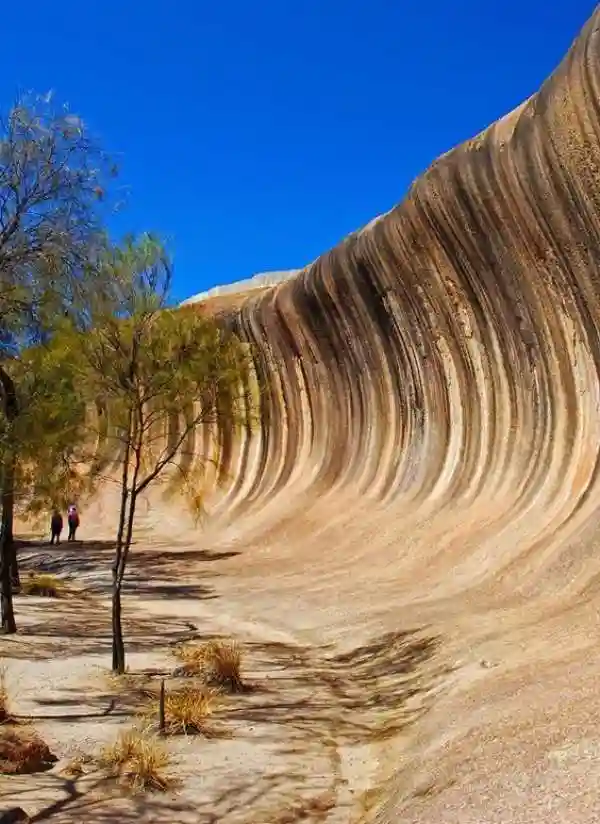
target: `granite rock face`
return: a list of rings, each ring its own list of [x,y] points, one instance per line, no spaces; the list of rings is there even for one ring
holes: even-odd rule
[[[253,429],[198,436],[189,449],[200,463],[220,452],[220,468],[207,470],[216,494],[206,500],[209,517],[250,558],[253,551],[274,564],[298,562],[293,571],[327,564],[325,588],[335,578],[340,588],[327,615],[355,609],[366,591],[381,623],[388,603],[402,629],[419,615],[448,636],[440,648],[459,675],[397,756],[389,743],[385,775],[390,782],[375,806],[381,822],[546,822],[549,808],[563,820],[598,821],[597,776],[591,764],[579,771],[548,755],[589,734],[598,715],[596,651],[599,586],[600,402],[600,13],[597,9],[564,59],[536,94],[483,132],[438,159],[414,184],[403,201],[300,271],[199,297],[195,305],[220,313],[256,348],[255,367],[260,383],[260,424]],[[169,537],[177,531],[179,512],[170,501]]]

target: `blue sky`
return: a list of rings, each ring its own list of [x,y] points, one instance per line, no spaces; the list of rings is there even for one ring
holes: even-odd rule
[[[106,148],[120,157],[122,182],[130,186],[129,206],[113,223],[116,233],[153,229],[167,238],[175,260],[175,297],[182,298],[216,284],[234,281],[261,271],[302,266],[402,198],[413,179],[439,154],[479,131],[532,93],[555,67],[595,7],[593,2],[550,3],[546,0],[505,0],[501,3],[393,0],[272,0],[207,2],[203,0],[78,0],[31,0],[24,6],[8,3],[2,14],[3,44],[0,53],[0,108],[9,107],[18,89],[49,90],[87,120]]]

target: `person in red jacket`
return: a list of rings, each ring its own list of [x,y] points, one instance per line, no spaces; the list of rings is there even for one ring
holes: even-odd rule
[[[69,525],[68,541],[74,541],[76,531],[79,525],[79,516],[77,508],[74,504],[69,506],[68,513],[68,527]]]

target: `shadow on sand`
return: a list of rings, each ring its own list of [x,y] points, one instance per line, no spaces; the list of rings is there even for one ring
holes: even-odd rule
[[[279,643],[248,644],[249,657],[255,659],[257,667],[272,670],[265,674],[267,690],[228,710],[229,719],[266,726],[284,725],[303,737],[307,735],[323,738],[335,737],[338,742],[351,745],[391,737],[421,713],[432,684],[442,675],[435,666],[427,666],[441,639],[409,631],[387,634],[349,652],[332,656],[319,649],[297,647]]]
[[[47,773],[37,782],[38,796],[56,797],[60,793],[59,799],[40,808],[38,802],[35,806],[39,809],[36,814],[30,814],[30,823],[55,822],[62,824],[73,824],[81,822],[88,824],[148,824],[173,824],[177,822],[189,823],[198,821],[194,806],[168,795],[143,794],[130,796],[121,793],[109,799],[106,793],[108,785],[104,777],[88,777],[68,778],[56,773]],[[32,806],[28,801],[30,787],[24,787],[20,790],[12,789],[11,794],[12,804],[21,806],[26,810]]]
[[[54,775],[53,780],[64,783],[47,795],[55,799],[58,788],[64,797],[39,812],[31,821],[85,822],[195,822],[282,821],[281,812],[286,809],[285,823],[324,821],[343,789],[342,749],[387,741],[420,717],[430,705],[436,691],[448,672],[436,654],[442,640],[422,628],[384,634],[342,653],[329,646],[313,647],[273,642],[245,642],[245,677],[251,689],[244,693],[228,696],[217,717],[226,737],[249,753],[265,747],[279,760],[270,771],[229,773],[208,789],[206,799],[192,806],[163,797],[122,798],[101,801],[83,784]],[[14,657],[36,657],[36,647],[44,648],[42,657],[96,653],[107,654],[110,647],[110,612],[103,587],[109,586],[113,543],[95,542],[56,548],[29,545],[20,547],[23,568],[39,568],[41,555],[53,571],[70,574],[77,582],[87,573],[107,568],[107,580],[98,582],[100,596],[55,600],[32,599],[28,605],[28,622],[11,644]],[[132,716],[148,698],[148,683],[156,685],[164,677],[170,690],[178,685],[171,675],[176,662],[164,658],[170,646],[185,640],[207,640],[214,636],[204,635],[185,620],[129,612],[125,598],[124,629],[128,652],[151,651],[163,658],[166,669],[140,672],[115,685],[99,680],[93,685],[62,689],[55,699],[36,699],[40,711],[31,714],[37,719],[76,723],[81,720]],[[207,562],[208,569],[200,574],[212,581],[219,575],[217,562],[232,557],[232,553],[210,553],[203,550],[146,550],[137,546],[132,549],[130,585],[139,597],[176,598],[217,598],[210,584],[189,581],[194,562]],[[325,764],[316,784],[309,764]]]
[[[225,561],[240,554],[232,551],[218,552],[207,550],[186,549],[176,550],[163,548],[158,543],[146,548],[134,542],[129,555],[125,584],[125,588],[134,589],[140,597],[199,598],[211,597],[210,590],[200,585],[194,589],[191,584],[181,584],[182,580],[189,582],[190,572],[195,565]],[[20,568],[25,571],[32,569],[66,576],[73,579],[84,578],[88,590],[99,593],[111,591],[111,570],[114,558],[115,541],[77,541],[50,546],[48,542],[19,541],[16,545]],[[204,570],[201,579],[217,575],[216,571]]]
[[[119,797],[101,801],[76,781],[53,777],[64,797],[39,812],[31,821],[85,822],[194,822],[212,824],[219,822],[281,821],[290,824],[325,821],[329,812],[337,806],[344,785],[340,748],[384,741],[408,726],[426,710],[433,688],[446,673],[434,660],[441,639],[417,631],[404,631],[384,635],[345,653],[332,654],[330,647],[313,648],[277,643],[246,643],[248,681],[256,688],[248,693],[230,696],[218,716],[230,739],[268,748],[287,765],[283,771],[278,766],[249,774],[243,770],[222,776],[222,780],[207,785],[203,800],[190,807],[181,799],[175,802],[167,797],[147,796],[141,799]],[[86,692],[85,703],[96,716],[133,714],[145,695],[129,681],[110,698],[110,689],[99,689],[93,698]],[[41,718],[49,718],[43,711],[82,705],[82,690],[63,691],[60,699],[51,701],[38,700]],[[312,775],[307,763],[330,764],[317,775]],[[147,671],[147,677],[165,675],[157,671]],[[201,751],[206,750],[207,742],[202,738]],[[60,719],[70,723],[70,713]]]
[[[22,595],[15,597],[18,618],[19,603],[27,600],[27,619],[18,623],[18,635],[5,637],[7,657],[34,658],[106,653],[110,649],[111,637],[110,614],[107,603],[112,587],[112,568],[115,546],[113,541],[73,542],[51,547],[47,542],[18,541],[19,564],[23,577],[31,570],[61,575],[80,592],[58,599],[46,599]],[[150,651],[174,644],[190,633],[190,624],[183,619],[143,614],[129,603],[128,595],[135,595],[136,600],[214,600],[219,597],[212,583],[219,575],[214,563],[225,561],[240,553],[190,549],[173,550],[154,545],[149,548],[137,543],[132,547],[123,589],[123,622],[128,652]],[[24,643],[28,639],[44,638],[43,651],[37,649],[34,643]]]

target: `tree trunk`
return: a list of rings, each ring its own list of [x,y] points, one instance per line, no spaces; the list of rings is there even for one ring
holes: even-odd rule
[[[10,472],[6,462],[2,472],[2,499],[0,529],[0,599],[1,627],[3,635],[15,633],[17,629],[14,615],[13,600],[13,588],[11,576],[11,572],[16,564],[16,556],[12,526],[12,507],[13,499],[10,478]]]
[[[124,537],[130,500],[129,485],[129,467],[131,451],[131,436],[133,424],[133,414],[130,409],[128,420],[128,433],[123,458],[119,523],[116,542],[115,555],[112,571],[113,586],[112,591],[112,671],[122,675],[125,671],[125,652],[122,627],[121,612],[121,595],[124,570]]]
[[[5,536],[6,548],[9,558],[11,583],[13,592],[20,591],[20,580],[13,527],[14,521],[14,484],[16,465],[16,456],[12,450],[11,454],[7,456],[3,469],[2,512],[2,532]]]
[[[113,577],[112,612],[112,671],[122,675],[125,671],[125,650],[122,630],[121,613],[121,586],[114,574]]]
[[[164,736],[165,728],[165,682],[162,678],[161,683],[159,702],[159,720],[158,718],[159,733]]]
[[[9,447],[1,467],[1,486],[0,491],[1,501],[0,542],[0,609],[2,634],[11,634],[17,632],[13,604],[13,579],[18,580],[17,560],[13,532],[14,500],[14,485],[16,458],[15,451]],[[0,398],[4,414],[9,425],[16,420],[18,413],[16,390],[10,375],[0,368]]]
[[[125,652],[122,628],[121,613],[121,593],[132,536],[133,521],[135,513],[136,499],[135,493],[131,491],[127,498],[123,497],[122,504],[123,508],[128,510],[125,517],[120,519],[120,523],[115,564],[113,568],[112,630],[113,634],[112,655],[112,670],[119,674],[125,673]]]
[[[1,634],[14,634],[17,630],[14,614],[12,592],[11,573],[11,550],[6,540],[3,532],[0,541],[0,600],[1,622]]]
[[[129,510],[127,521],[127,525],[123,550],[121,567],[122,569],[121,578],[121,582],[124,575],[130,549],[132,542],[132,537],[133,527],[138,496],[134,487],[130,493]],[[137,473],[134,473],[134,484],[136,480]]]

